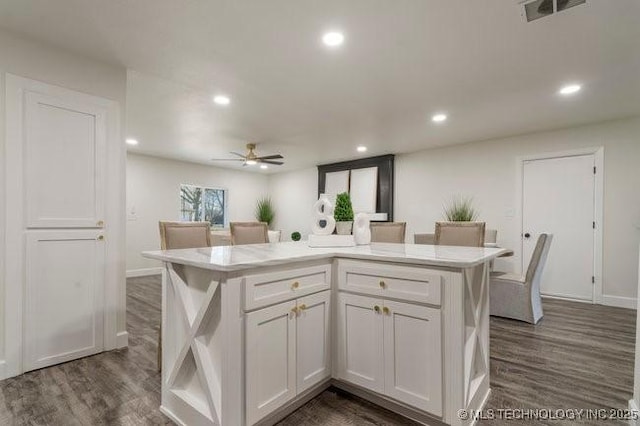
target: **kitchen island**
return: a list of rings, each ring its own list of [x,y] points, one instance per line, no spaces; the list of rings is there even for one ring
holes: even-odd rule
[[[306,241],[147,252],[143,256],[164,261],[162,315],[163,350],[161,411],[180,425],[239,425],[272,424],[333,385],[423,423],[468,424],[473,420],[459,415],[459,410],[477,410],[483,406],[489,394],[489,261],[504,253],[505,249],[374,243],[370,245],[341,248],[309,248]]]

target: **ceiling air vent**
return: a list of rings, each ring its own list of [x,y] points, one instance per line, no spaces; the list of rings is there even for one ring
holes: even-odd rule
[[[526,19],[529,22],[552,15],[553,14],[570,8],[578,5],[586,3],[586,0],[535,0],[529,1],[525,0],[520,2],[523,6],[523,15]]]

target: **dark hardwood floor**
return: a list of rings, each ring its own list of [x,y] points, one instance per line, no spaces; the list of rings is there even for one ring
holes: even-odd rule
[[[491,318],[491,379],[492,393],[486,408],[539,408],[552,409],[625,408],[632,395],[635,336],[635,311],[631,310],[553,300],[544,300],[545,318],[536,326],[498,318]],[[0,425],[111,425],[172,424],[158,409],[160,398],[160,377],[156,370],[156,342],[160,313],[160,277],[146,277],[127,280],[127,325],[129,333],[129,347],[29,373],[0,382]],[[282,426],[309,425],[409,425],[414,423],[358,398],[331,388],[280,422]],[[603,421],[496,421],[482,420],[479,424],[603,424]]]

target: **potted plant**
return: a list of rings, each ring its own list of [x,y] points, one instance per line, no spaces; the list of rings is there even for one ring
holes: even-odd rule
[[[454,197],[444,208],[444,215],[448,222],[472,222],[476,220],[478,216],[478,211],[473,207],[472,198],[464,197]]]
[[[337,195],[334,211],[334,218],[336,222],[336,230],[338,235],[350,235],[352,230],[353,221],[354,215],[351,201],[348,193],[344,192]]]
[[[257,221],[266,223],[269,229],[268,234],[269,242],[279,242],[280,238],[281,231],[275,231],[271,230],[272,225],[275,217],[275,210],[272,202],[270,197],[263,197],[257,201],[255,213],[255,217]]]

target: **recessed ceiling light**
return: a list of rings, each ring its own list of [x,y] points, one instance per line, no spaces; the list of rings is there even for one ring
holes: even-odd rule
[[[225,106],[230,104],[231,101],[229,97],[224,95],[216,95],[213,99],[214,103]]]
[[[325,45],[331,47],[337,47],[343,44],[345,39],[344,35],[340,32],[339,32],[331,31],[333,32],[328,32],[323,35],[322,40]]]
[[[443,122],[447,120],[447,115],[442,113],[439,113],[432,116],[432,121],[435,122]]]
[[[574,94],[581,90],[581,85],[577,84],[572,84],[562,87],[558,92],[562,95],[569,95]]]
[[[129,138],[125,140],[128,145],[135,146],[139,144],[138,140],[132,138]]]
[[[245,164],[249,165],[253,165],[257,164],[257,161],[255,160],[247,160],[246,159]]]
[[[265,164],[261,164],[260,167],[262,169],[266,169],[269,167]]]
[[[367,151],[367,147],[361,145],[357,147],[357,151],[362,153]]]

